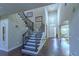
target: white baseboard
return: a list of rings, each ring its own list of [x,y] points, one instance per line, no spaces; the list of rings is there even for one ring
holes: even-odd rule
[[[0,48],[0,50],[7,52],[8,52],[8,49]]]
[[[13,50],[14,49],[18,48],[19,47],[23,45],[21,44],[18,45],[9,49],[8,48],[8,52]]]
[[[39,53],[42,48],[44,45],[46,41],[46,39],[43,43],[43,44],[40,45],[37,53]]]
[[[46,39],[45,33],[44,31],[42,38],[40,42],[40,46],[39,46],[37,54],[38,53],[39,53],[42,48],[43,47],[45,43],[47,38]]]
[[[9,49],[6,49],[0,48],[0,50],[7,52],[12,51],[12,50],[17,48],[23,45],[21,44],[18,45]]]

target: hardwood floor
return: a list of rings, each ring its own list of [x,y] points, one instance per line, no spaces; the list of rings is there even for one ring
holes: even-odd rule
[[[0,50],[0,56],[22,56],[21,49],[21,47],[20,47],[18,48],[17,48],[9,52],[7,52]]]
[[[48,39],[47,40],[45,44],[37,56],[65,56],[64,53],[65,55],[66,51],[63,53],[62,51],[66,49],[62,49],[62,47],[63,45],[61,45],[59,39],[54,38],[50,38]],[[21,47],[18,48],[13,50],[7,53],[8,52],[0,51],[0,56],[26,56],[24,55],[22,55],[21,51]],[[27,56],[29,56],[29,55],[25,55]],[[66,45],[64,45],[64,46],[65,46]]]
[[[21,49],[21,47],[19,47],[13,50],[8,53],[9,56],[22,56]]]
[[[49,38],[46,42],[44,46],[41,51],[40,51],[38,55],[41,56],[69,56],[69,52],[68,54],[69,50],[69,46],[68,45],[70,44],[65,43],[67,42],[62,40],[60,41],[59,39],[53,38]]]
[[[8,56],[8,53],[4,51],[0,50],[0,56]]]
[[[60,46],[58,41],[57,43],[54,39],[53,39],[48,39],[45,44],[44,46],[38,55],[43,56],[57,56],[64,55],[59,51],[61,51],[59,47]],[[59,46],[58,47],[58,45],[59,45]]]

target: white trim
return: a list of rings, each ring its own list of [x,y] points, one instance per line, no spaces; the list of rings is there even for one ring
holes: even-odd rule
[[[38,54],[42,48],[43,47],[45,43],[47,38],[45,38],[45,31],[42,36],[42,40],[41,38],[42,41],[40,41],[40,45],[38,49],[38,53],[37,51]],[[41,43],[42,43],[42,44],[41,45]]]
[[[19,47],[23,45],[21,44],[18,45],[9,49],[8,48],[8,52],[13,50],[14,49],[18,48]]]
[[[37,52],[38,54],[44,45],[46,41],[46,38],[42,45],[40,45],[39,49],[38,47],[38,52]]]
[[[31,46],[26,46],[28,45],[24,46],[26,48],[35,49],[35,47]]]
[[[8,49],[0,48],[0,50],[7,52],[8,52]]]
[[[6,49],[0,48],[0,50],[7,52],[12,51],[12,50],[17,48],[23,45],[21,44],[18,45],[9,49]]]
[[[22,52],[25,53],[30,53],[35,55],[38,54],[37,52],[28,50],[22,49]]]

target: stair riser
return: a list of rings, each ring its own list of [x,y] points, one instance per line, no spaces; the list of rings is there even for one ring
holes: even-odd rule
[[[32,43],[36,43],[36,41],[26,41]],[[37,42],[38,45],[40,42]]]
[[[36,56],[37,54],[30,53],[22,51],[22,54],[32,56]]]
[[[37,40],[28,40],[24,42],[27,42],[25,43],[30,42],[34,42],[32,43],[40,42],[40,40],[35,41]]]
[[[30,37],[35,37],[35,35],[31,35]]]
[[[26,55],[27,57],[27,55],[32,56],[36,56],[38,55],[34,54],[22,52],[22,54]]]
[[[31,46],[35,47],[37,45],[26,44],[24,45]],[[37,47],[39,46],[38,44]]]
[[[27,48],[25,47],[24,49],[32,51],[36,51],[37,53],[37,50],[31,48]]]
[[[33,56],[36,56],[37,54],[38,53],[32,52],[28,52],[28,50],[22,49],[22,54]]]
[[[41,33],[38,33],[38,35],[37,35],[38,37],[35,36],[34,32],[32,35],[29,36],[29,39],[27,38],[26,39],[28,39],[28,40],[25,41],[24,48],[22,49],[22,53],[26,55],[31,55],[31,56],[34,56],[38,54],[37,52],[38,52],[38,49],[37,48],[39,47],[40,41],[41,40],[41,35],[42,35]],[[36,43],[37,43],[37,46]],[[37,47],[37,48],[36,47]],[[36,49],[37,49],[37,50]]]
[[[30,40],[42,40],[40,39],[30,38]]]

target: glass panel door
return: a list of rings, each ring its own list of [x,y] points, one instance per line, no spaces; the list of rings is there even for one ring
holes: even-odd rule
[[[63,25],[61,27],[61,48],[64,55],[69,55],[69,22],[67,21],[65,21]]]
[[[61,26],[61,38],[65,38],[65,40],[68,44],[69,42],[69,25],[68,24],[66,25]]]

